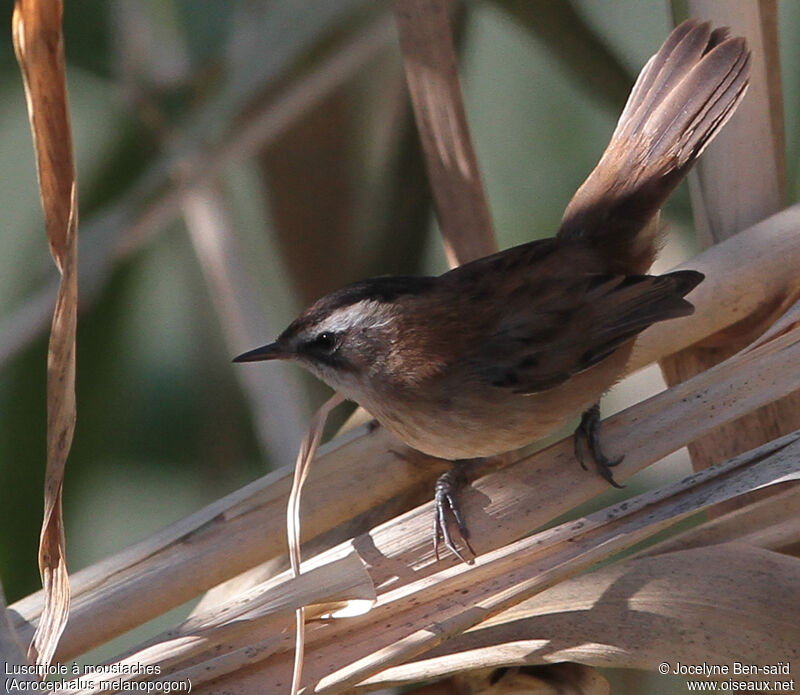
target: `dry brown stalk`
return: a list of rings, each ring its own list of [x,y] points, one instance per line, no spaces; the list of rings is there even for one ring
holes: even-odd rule
[[[16,54],[22,72],[32,133],[37,157],[37,171],[50,251],[61,276],[51,328],[47,369],[47,460],[44,496],[44,516],[39,545],[39,568],[42,579],[44,600],[42,614],[28,652],[28,658],[41,665],[49,665],[65,626],[70,604],[70,593],[65,551],[65,540],[62,513],[62,494],[65,465],[72,441],[76,414],[75,395],[75,361],[78,293],[77,284],[77,189],[67,97],[63,37],[61,31],[62,3],[39,0],[17,0],[14,8],[12,32]]]
[[[300,507],[302,490],[319,446],[325,425],[330,412],[344,401],[344,397],[336,392],[318,410],[312,418],[298,453],[290,492],[288,500],[286,517],[287,523],[287,541],[292,577],[299,578],[301,570],[301,520]],[[297,695],[303,666],[306,607],[306,603],[300,603],[295,612],[295,642],[294,663],[290,695]]]
[[[476,156],[470,138],[457,70],[457,64],[446,0],[395,0],[395,12],[408,83],[418,128],[426,157],[429,178],[434,195],[438,220],[446,254],[451,267],[490,254],[497,249],[488,206],[481,180]]]

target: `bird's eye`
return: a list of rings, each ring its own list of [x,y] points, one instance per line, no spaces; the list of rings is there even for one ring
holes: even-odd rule
[[[324,352],[330,352],[334,350],[336,346],[336,334],[329,332],[322,332],[309,341],[308,346],[313,349]]]

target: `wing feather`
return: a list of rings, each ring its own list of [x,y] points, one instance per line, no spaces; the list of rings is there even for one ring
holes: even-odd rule
[[[472,358],[482,378],[493,386],[527,394],[549,390],[565,382],[572,376],[598,364],[653,323],[690,314],[694,307],[683,297],[703,279],[703,275],[695,271],[678,271],[661,276],[645,275],[632,276],[593,274],[579,277],[568,287],[561,287],[548,299],[509,295],[505,310],[500,314],[493,330]],[[519,306],[526,298],[529,306]]]

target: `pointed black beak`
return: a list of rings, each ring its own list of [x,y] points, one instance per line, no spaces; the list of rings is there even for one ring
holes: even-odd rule
[[[280,349],[277,343],[273,343],[260,347],[241,354],[232,360],[236,363],[260,361],[278,359],[283,359],[289,357],[286,353]]]

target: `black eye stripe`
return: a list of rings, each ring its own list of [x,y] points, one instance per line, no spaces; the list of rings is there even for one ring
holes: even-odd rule
[[[337,337],[335,333],[325,331],[319,334],[314,337],[307,343],[308,347],[317,350],[328,352],[334,350],[337,344]]]
[[[298,351],[303,354],[312,362],[318,364],[323,364],[340,371],[351,369],[339,350],[342,336],[340,333],[329,331],[324,331],[315,335],[311,336],[299,346]]]

